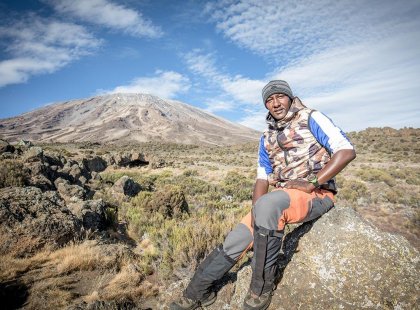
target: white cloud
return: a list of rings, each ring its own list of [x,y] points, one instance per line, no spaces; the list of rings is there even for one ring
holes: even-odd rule
[[[226,92],[241,103],[244,103],[252,105],[262,105],[261,90],[265,84],[263,81],[250,79],[240,76],[235,76],[237,77],[223,79],[221,85],[224,91]]]
[[[112,90],[108,91],[99,91],[102,93],[143,93],[152,94],[162,98],[174,98],[177,94],[185,92],[190,88],[190,82],[188,78],[184,76],[179,73],[171,71],[156,71],[155,76],[151,77],[142,77],[136,78],[126,85],[118,86]]]
[[[47,0],[46,2],[51,4],[58,12],[70,15],[91,23],[108,27],[112,29],[121,30],[133,36],[156,38],[163,35],[161,28],[155,25],[149,20],[143,17],[141,12],[134,10],[108,0],[90,0],[86,1],[82,0],[74,0],[70,1],[66,0]]]
[[[88,54],[102,43],[97,39],[83,27],[75,24],[61,22],[54,20],[41,18],[33,14],[27,16],[21,21],[15,21],[10,25],[0,27],[0,37],[5,45],[10,58],[0,61],[0,87],[7,85],[26,82],[30,77],[34,75],[53,72],[59,69],[82,56]]]
[[[260,94],[261,87],[269,80],[278,78],[288,80],[295,94],[300,96],[308,106],[319,109],[328,115],[345,130],[357,130],[372,126],[392,126],[396,127],[409,126],[420,127],[420,121],[418,84],[420,86],[420,21],[418,17],[420,2],[412,0],[403,0],[399,2],[373,0],[368,2],[360,0],[350,2],[325,0],[317,1],[284,1],[280,2],[249,0],[238,1],[224,0],[207,4],[207,14],[210,14],[218,30],[234,43],[266,58],[273,66],[273,70],[267,74],[264,82],[241,77],[236,85],[234,78],[226,78],[221,88],[236,98],[243,95],[251,102],[253,93]],[[253,125],[256,115],[265,115],[265,109],[246,111],[241,123],[258,129],[261,125]],[[248,93],[240,91],[243,84]],[[251,82],[251,86],[246,86],[246,81]]]
[[[233,106],[232,102],[219,100],[220,99],[210,99],[205,101],[205,103],[207,106],[205,109],[205,111],[212,113],[220,111],[229,111],[233,110],[234,106]]]
[[[261,108],[251,111],[247,111],[244,115],[238,122],[240,124],[245,126],[262,132],[265,128],[266,129],[267,125],[265,121],[267,113],[266,109],[261,107]]]
[[[255,0],[229,1],[224,0],[215,2],[209,2],[206,7],[207,12],[215,23],[218,30],[235,43],[257,53],[290,59],[311,54],[332,47],[346,45],[350,42],[354,43],[373,38],[385,37],[394,31],[406,18],[410,14],[419,9],[419,2],[414,0],[391,1],[375,0],[367,2],[363,0],[345,1],[324,0],[316,1],[309,0],[295,1],[267,1]]]
[[[419,83],[420,62],[417,60],[420,55],[418,43],[420,39],[420,31],[416,32],[407,32],[396,37],[389,37],[376,42],[372,41],[349,46],[345,49],[332,49],[304,59],[301,62],[279,71],[274,77],[287,79],[294,90],[295,94],[301,95],[309,106],[319,109],[333,116],[334,120],[346,130],[357,130],[372,126],[420,126],[420,114],[418,107],[420,102]]]
[[[206,84],[210,84],[219,88],[222,92],[216,100],[220,102],[226,102],[226,97],[231,100],[228,107],[238,106],[241,104],[250,105],[261,104],[261,98],[260,93],[264,84],[262,81],[249,79],[241,76],[242,75],[233,76],[220,72],[216,64],[215,55],[210,53],[206,53],[199,49],[196,49],[183,56],[189,69],[194,73],[206,78]],[[220,110],[227,110],[227,105],[225,104],[220,105],[221,109],[217,109],[218,105],[214,105],[214,99],[206,103],[208,106],[208,110],[214,112]]]

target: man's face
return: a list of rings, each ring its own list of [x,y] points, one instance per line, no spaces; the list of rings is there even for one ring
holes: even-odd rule
[[[273,117],[277,120],[280,120],[284,118],[289,110],[291,105],[291,101],[289,97],[285,94],[277,93],[278,94],[274,94],[267,98],[265,105],[270,112]]]

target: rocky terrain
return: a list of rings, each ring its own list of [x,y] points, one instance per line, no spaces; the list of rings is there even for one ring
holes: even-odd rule
[[[199,263],[249,209],[254,177],[257,143],[221,147],[156,143],[121,144],[117,147],[99,142],[39,144],[22,140],[18,143],[0,140],[0,303],[4,309],[168,309],[168,303],[179,295]],[[280,262],[282,270],[270,309],[415,309],[419,306],[420,168],[420,129],[401,129],[381,128],[349,134],[359,155],[338,177],[340,190],[335,208],[319,220],[301,225],[288,225]],[[250,281],[250,253],[217,284],[219,299],[210,309],[240,309]]]
[[[353,210],[349,208],[337,207],[318,220],[295,227],[287,236],[283,245],[283,253],[279,261],[281,273],[269,310],[312,309],[415,309],[420,303],[419,289],[420,285],[418,280],[420,263],[419,253],[402,237],[384,233],[365,221]],[[242,305],[251,280],[251,266],[247,262],[236,272],[228,273],[220,287],[217,301],[206,309],[242,309]],[[180,296],[189,281],[185,280],[173,284],[161,294],[158,309],[169,309],[166,305],[170,301]]]
[[[232,123],[184,103],[171,100],[164,100],[152,95],[142,94],[113,94],[54,104],[11,118],[0,120],[0,135],[11,141],[17,141],[21,138],[34,141],[45,142],[98,142],[134,142],[161,141],[186,144],[229,145],[258,140],[258,133],[246,127]]]

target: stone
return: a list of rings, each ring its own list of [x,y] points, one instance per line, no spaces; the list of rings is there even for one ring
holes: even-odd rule
[[[150,163],[150,166],[152,169],[156,169],[163,168],[168,164],[165,161],[165,160],[157,158],[153,158],[149,163]]]
[[[137,183],[131,178],[127,176],[123,176],[115,182],[115,183],[112,187],[112,191],[118,194],[121,194],[125,196],[129,196],[132,197],[139,193],[141,189],[140,185]]]
[[[107,204],[101,199],[97,200],[79,201],[68,204],[69,210],[82,222],[84,229],[93,231],[105,229],[106,225],[106,212]]]
[[[56,192],[51,191],[43,192],[39,188],[33,187],[10,187],[0,189],[0,234],[3,240],[0,246],[0,254],[12,253],[16,256],[27,256],[44,247],[57,248],[64,245],[80,236],[81,223],[67,208]]]
[[[83,164],[86,168],[88,170],[91,172],[100,172],[104,171],[107,167],[107,162],[103,159],[102,158],[97,156],[98,157],[96,157],[89,159],[83,159]]]
[[[148,164],[148,162],[145,158],[145,156],[141,153],[132,150],[128,152],[121,152],[109,154],[105,154],[103,157],[107,164],[110,165],[115,165],[118,167],[130,167],[146,165]]]
[[[92,180],[101,181],[102,179],[101,175],[98,173],[94,171],[91,173],[91,178]]]
[[[29,148],[29,147],[33,146],[33,143],[30,141],[25,140],[21,139],[18,143],[17,145],[23,147]]]
[[[5,152],[12,153],[13,153],[15,149],[14,146],[10,145],[6,140],[0,139],[0,154],[7,153]]]
[[[78,185],[70,185],[68,181],[61,178],[58,178],[55,183],[57,190],[60,195],[66,202],[71,201],[83,200],[86,196],[86,190],[82,187]]]
[[[43,190],[54,190],[53,181],[58,173],[52,170],[50,166],[47,165],[41,160],[38,161],[30,161],[24,163],[25,168],[29,169],[30,172],[29,185],[37,187]]]
[[[68,173],[73,179],[74,182],[76,182],[82,174],[82,172],[79,166],[76,163],[72,165],[69,172]]]
[[[80,176],[78,180],[79,182],[82,186],[86,185],[87,181],[87,178],[86,177],[82,175],[83,176]]]

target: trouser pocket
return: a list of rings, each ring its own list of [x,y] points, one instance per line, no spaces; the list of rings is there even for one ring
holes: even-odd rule
[[[308,214],[304,220],[305,222],[308,221],[315,219],[321,216],[330,210],[334,206],[334,202],[330,197],[326,196],[322,198],[317,197],[311,200],[310,203],[310,210]]]

